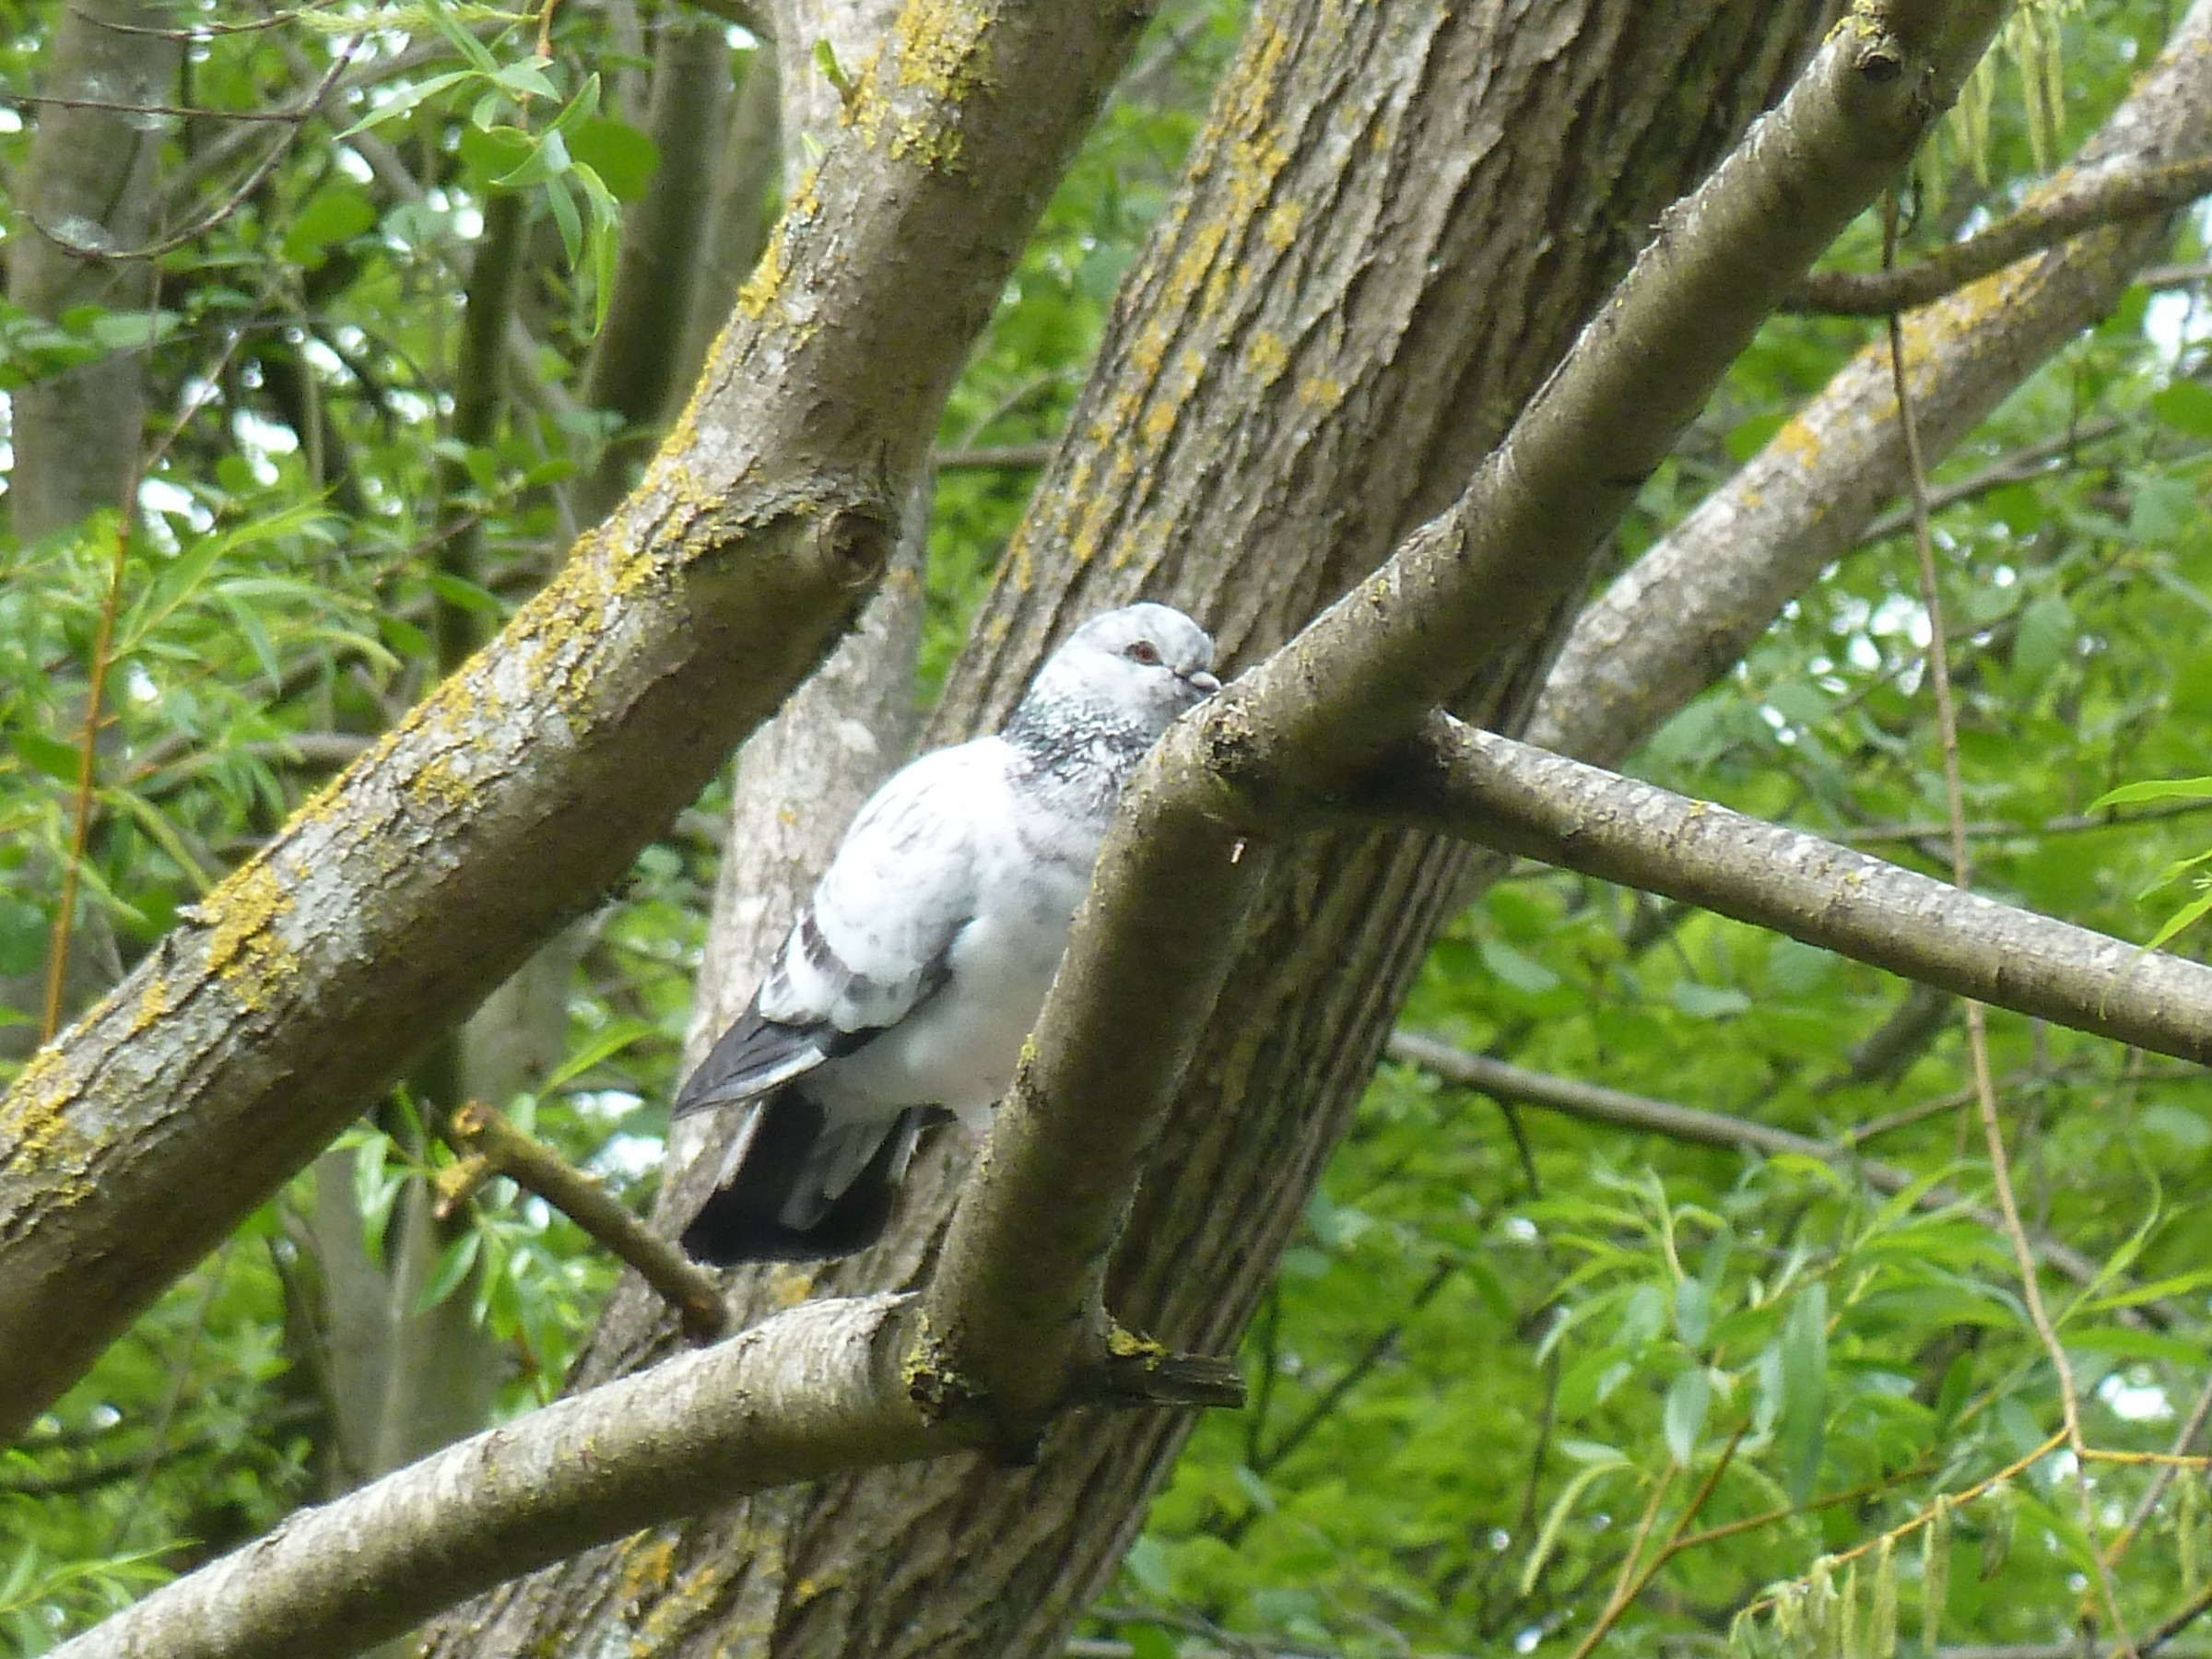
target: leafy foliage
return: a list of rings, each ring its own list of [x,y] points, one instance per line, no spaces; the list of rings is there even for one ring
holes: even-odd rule
[[[2105,1616],[2092,1590],[2101,1552],[2137,1636],[2196,1592],[2206,1529],[2202,1470],[2094,1460],[2095,1535],[2076,1507],[2055,1368],[2030,1325],[1973,1123],[1956,1010],[1820,951],[1554,873],[1498,884],[1438,942],[1406,1023],[1526,1067],[1799,1133],[1837,1156],[1748,1156],[1485,1100],[1400,1064],[1382,1068],[1246,1347],[1252,1408],[1202,1420],[1099,1623],[1147,1657],[1241,1641],[1348,1653],[1574,1651],[1608,1615],[1610,1652],[1998,1643],[2058,1640]],[[577,406],[614,288],[621,221],[665,162],[644,128],[651,53],[597,8],[531,17],[440,4],[305,12],[273,29],[195,5],[190,95],[205,110],[260,110],[338,61],[343,114],[300,136],[263,187],[165,261],[157,306],[0,316],[0,391],[143,348],[155,405],[177,423],[132,508],[0,552],[0,960],[13,1039],[31,1035],[72,841],[85,688],[113,614],[73,956],[92,982],[110,980],[445,666],[440,639],[478,635],[549,570],[624,417]],[[1979,888],[2127,937],[2172,937],[2143,896],[2203,856],[2202,790],[2142,783],[2204,771],[2198,730],[2212,700],[2212,536],[2203,518],[2212,416],[2200,322],[2186,292],[2137,295],[2045,368],[1943,469],[1937,484],[1993,474],[1938,520]],[[424,1124],[441,1097],[419,1076],[158,1306],[0,1467],[0,1630],[26,1654],[328,1491],[337,1480],[319,1202],[341,1184],[368,1260],[388,1270],[418,1177],[444,1161]],[[2043,1277],[2094,1449],[2162,1454],[2206,1386],[2212,1218],[2197,1204],[2212,1124],[2195,1074],[2001,1016],[1991,1022],[2006,1132],[2032,1233],[2077,1253]],[[1635,764],[1667,784],[1938,868],[1942,798],[1910,547],[1889,534],[1841,561],[1722,686],[1670,724]],[[1121,274],[1167,196],[1240,18],[1228,0],[1167,6],[1127,86],[1069,173],[953,398],[939,441],[947,460],[1052,440],[1071,405]],[[559,1063],[505,1105],[641,1208],[652,1186],[715,853],[710,796],[582,928]],[[2013,59],[2036,94],[1992,89],[1923,170],[1905,256],[2010,205],[2109,109],[2163,28],[2164,7],[2039,6]],[[504,1365],[499,1412],[523,1411],[556,1388],[613,1276],[569,1222],[496,1183],[446,1235],[408,1305],[462,1304]],[[1759,444],[1869,335],[1859,324],[1787,318],[1772,324],[1644,497],[1617,550],[1631,559]],[[942,470],[930,543],[924,688],[935,684],[1022,509],[1033,472],[1000,463]],[[503,212],[526,257],[512,318],[528,336],[481,428],[460,419],[468,278]],[[59,6],[0,3],[0,88],[35,89]],[[163,171],[219,194],[243,152],[167,121]],[[0,132],[0,165],[22,175],[31,126]],[[1872,221],[1836,257],[1872,263]],[[732,39],[732,74],[759,72],[750,42]]]

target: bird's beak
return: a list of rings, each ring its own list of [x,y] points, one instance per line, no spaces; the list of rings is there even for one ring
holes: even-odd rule
[[[1206,670],[1197,670],[1182,677],[1186,683],[1202,696],[1210,696],[1219,690],[1221,683],[1216,676]]]

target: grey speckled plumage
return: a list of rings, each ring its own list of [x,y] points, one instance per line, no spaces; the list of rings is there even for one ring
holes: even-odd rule
[[[1120,794],[1138,763],[1175,717],[1217,689],[1210,637],[1179,610],[1140,603],[1088,620],[1047,661],[1001,733],[922,757],[893,776],[860,811],[744,1014],[724,1033],[677,1096],[676,1114],[741,1103],[750,1112],[709,1197],[682,1234],[683,1248],[700,1261],[810,1260],[853,1253],[879,1236],[922,1126],[939,1109],[980,1131],[1006,1087],[1041,1006]]]

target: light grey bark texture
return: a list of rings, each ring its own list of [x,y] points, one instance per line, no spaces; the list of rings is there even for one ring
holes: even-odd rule
[[[2212,1061],[2212,968],[2009,906],[1809,835],[1771,825],[1439,716],[1403,768],[1394,768],[1376,805],[1393,819],[1408,815],[1477,843],[1698,905],[1960,995],[2203,1065]]]
[[[79,305],[119,311],[146,309],[155,294],[153,267],[143,262],[111,264],[83,260],[41,232],[41,226],[76,245],[123,252],[145,244],[154,225],[156,169],[166,132],[164,121],[104,109],[41,105],[7,259],[10,301],[33,315],[53,319]],[[124,347],[92,363],[18,387],[11,393],[13,462],[6,498],[14,534],[27,541],[75,523],[98,508],[118,504],[140,456],[146,393],[141,350]],[[127,104],[173,104],[182,42],[158,32],[173,23],[166,0],[87,0],[63,9],[40,86],[49,97]]]
[[[424,1613],[499,1579],[523,1560],[552,1560],[609,1535],[756,1485],[792,1481],[853,1461],[888,1461],[922,1454],[933,1442],[899,1375],[902,1302],[889,1297],[812,1304],[730,1341],[535,1414],[526,1430],[489,1431],[336,1503],[300,1512],[255,1544],[157,1593],[56,1652],[72,1659],[335,1659],[405,1630]]]
[[[1676,194],[1700,175],[1775,88],[1816,24],[1818,6],[1547,5],[1536,22],[1489,6],[1355,6],[1282,0],[1259,6],[1175,203],[1131,279],[1060,459],[1048,473],[931,733],[944,742],[996,721],[1066,626],[1139,592],[1184,604],[1218,629],[1232,665],[1269,651],[1456,491]],[[1034,1468],[1006,1472],[962,1459],[752,1500],[707,1524],[657,1532],[513,1586],[451,1620],[434,1652],[453,1656],[629,1644],[658,1654],[1049,1653],[1120,1555],[1183,1431],[1181,1423],[1113,1420],[1048,1431]],[[1111,1303],[1128,1324],[1211,1352],[1232,1344],[1368,1072],[1458,866],[1454,849],[1394,837],[1337,836],[1284,862],[1137,1204]],[[783,1273],[773,1294],[904,1283],[931,1253],[969,1150],[947,1136],[915,1169],[908,1206],[880,1251],[813,1277]],[[659,1351],[659,1324],[618,1305],[594,1341],[591,1376]]]
[[[1528,735],[1535,744],[1612,766],[1734,665],[1798,593],[1856,545],[1875,514],[1905,488],[1905,463],[1887,340],[1873,341],[1753,457],[1580,616],[1547,682]],[[1905,318],[1909,384],[1924,448],[1937,459],[2064,344],[2112,309],[2139,269],[2171,243],[2169,225],[2154,220],[2111,227],[2026,260]],[[2212,7],[2199,2],[2183,18],[2152,66],[2066,170],[2037,198],[2091,173],[2134,171],[2212,148]]]
[[[1138,19],[1123,10],[987,4],[911,11],[858,92],[853,123],[789,212],[688,409],[639,488],[504,631],[216,892],[100,1006],[30,1062],[0,1105],[0,1437],[13,1437],[160,1289],[296,1170],[424,1042],[457,1021],[542,939],[590,906],[729,751],[819,661],[882,568],[950,382],[1064,161],[1133,40]]]

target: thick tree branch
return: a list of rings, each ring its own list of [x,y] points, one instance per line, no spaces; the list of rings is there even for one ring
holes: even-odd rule
[[[2212,1060],[2212,969],[1983,898],[1811,836],[1763,823],[1439,716],[1382,792],[1425,824],[1485,844],[1696,904],[1959,994],[2200,1064]]]
[[[462,1016],[541,939],[584,910],[820,656],[879,569],[947,387],[1068,152],[1142,22],[1129,7],[1034,7],[1008,3],[907,8],[811,187],[797,191],[690,407],[641,487],[500,635],[221,888],[97,1009],[29,1065],[0,1107],[0,1440],[18,1432],[160,1288],[315,1152],[385,1076]]]
[[[1925,305],[2044,248],[2097,228],[2173,210],[2212,190],[2212,157],[2054,181],[2042,198],[1962,241],[1947,246],[1914,264],[1876,273],[1819,272],[1809,275],[1784,304],[1787,310],[1803,312],[1877,316]]]
[[[964,1450],[975,1442],[964,1427],[931,1409],[910,1357],[925,1338],[915,1297],[888,1295],[805,1303],[712,1347],[684,1355],[447,1448],[339,1500],[296,1513],[265,1537],[156,1593],[55,1652],[55,1659],[343,1659],[501,1581],[651,1524],[701,1512],[766,1488]],[[1123,1406],[1236,1403],[1233,1367],[1145,1355],[1108,1356],[1064,1379],[1067,1402]]]
[[[1137,1170],[1214,1002],[1265,860],[1246,839],[1340,785],[1387,741],[1508,654],[1577,588],[1592,551],[1794,277],[1892,177],[1976,60],[2004,8],[1995,3],[1944,7],[1865,6],[1824,45],[1783,104],[1677,210],[1460,500],[1273,658],[1173,728],[1131,788],[1012,1096],[1000,1109],[987,1157],[962,1195],[927,1302],[928,1366],[947,1383],[948,1404],[990,1418],[996,1437],[1018,1446],[1039,1428],[1072,1360],[1104,1339],[1104,1266]]]

